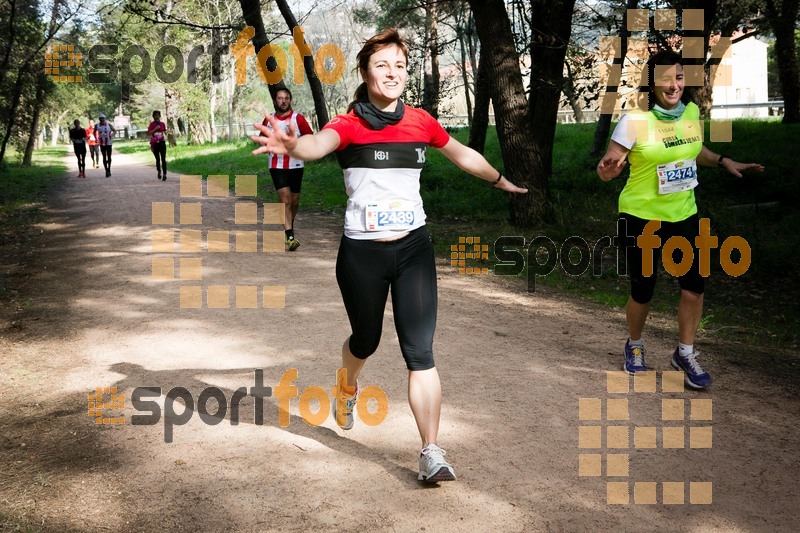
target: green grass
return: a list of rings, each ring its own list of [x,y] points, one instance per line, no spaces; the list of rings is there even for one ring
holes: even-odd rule
[[[20,155],[12,151],[6,154],[6,158],[0,170],[0,243],[12,239],[15,232],[43,219],[41,210],[47,192],[58,182],[60,176],[66,169],[62,160],[66,152],[66,146],[44,148],[35,152],[32,165],[28,167],[22,167],[19,162]]]

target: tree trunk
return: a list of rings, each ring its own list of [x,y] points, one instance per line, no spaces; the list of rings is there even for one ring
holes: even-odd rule
[[[210,84],[210,108],[209,112],[210,132],[210,139],[211,143],[216,144],[217,142],[216,125],[215,116],[217,93],[217,84],[212,81]]]
[[[477,87],[476,80],[477,82],[478,69],[477,54],[478,40],[475,33],[474,18],[470,8],[468,15],[465,35],[472,75],[472,93],[474,98],[477,99],[476,91]],[[470,129],[472,126],[472,120],[469,121]]]
[[[174,126],[176,115],[175,105],[176,91],[172,89],[170,84],[164,84],[164,95],[165,103],[164,107],[165,123],[167,130],[167,142],[170,148],[177,146]],[[164,43],[169,42],[168,38],[171,25],[166,25],[164,29],[163,38]],[[168,0],[165,9],[166,16],[169,17],[173,6],[172,0]],[[161,20],[161,14],[159,11],[157,19]]]
[[[564,63],[567,70],[567,74],[564,86],[563,91],[573,111],[574,118],[576,123],[584,123],[584,116],[582,107],[575,93],[573,73],[568,61]]]
[[[470,96],[470,87],[468,71],[467,55],[465,43],[465,37],[464,32],[460,30],[458,34],[458,37],[460,49],[460,63],[462,75],[462,80],[464,88],[465,100],[467,112],[467,124],[472,124],[472,104]]]
[[[239,0],[245,22],[254,28],[254,35],[252,40],[256,56],[262,48],[271,43],[267,37],[266,32],[261,14],[261,9],[260,0]],[[268,89],[273,100],[280,89],[286,88],[283,79],[276,84],[269,84]],[[266,67],[271,71],[275,71],[278,67],[276,59],[271,56],[267,59]]]
[[[473,11],[481,14],[476,20],[477,31],[482,45],[481,64],[485,64],[492,81],[491,92],[495,113],[498,137],[505,166],[505,175],[516,184],[529,189],[528,194],[512,196],[510,202],[511,221],[515,226],[526,227],[541,223],[548,218],[547,176],[543,171],[543,158],[532,132],[533,127],[526,98],[511,26],[503,0],[468,0]]]
[[[6,73],[12,51],[14,47],[16,28],[15,18],[17,10],[15,0],[9,0],[9,11],[8,27],[6,37],[6,47],[4,53],[2,62],[0,62],[0,72]]]
[[[19,69],[17,74],[12,93],[11,102],[7,116],[9,117],[0,148],[0,164],[4,159],[5,154],[8,142],[10,140],[15,122],[13,118],[20,103],[22,93],[23,79],[23,70]]]
[[[592,145],[590,151],[590,157],[599,157],[604,153],[610,132],[610,127],[612,114],[601,112],[599,119],[596,126]],[[636,9],[638,5],[638,0],[627,0],[625,9],[619,31],[619,35],[621,42],[621,54],[613,59],[612,66],[619,65],[621,69],[623,67],[628,45],[628,40],[630,33],[627,28],[628,14],[628,9]],[[605,92],[618,92],[618,86],[608,84]]]
[[[14,121],[21,98],[24,78],[23,74],[29,73],[32,66],[41,60],[41,51],[53,37],[65,21],[58,22],[59,10],[63,0],[55,0],[51,8],[51,17],[47,28],[47,32],[42,41],[36,48],[28,47],[24,49],[30,53],[16,69],[17,75],[12,92],[11,102],[9,108],[0,110],[8,119],[8,124],[0,145],[0,163],[3,162],[7,147],[14,125]],[[0,71],[3,75],[7,75],[9,64],[17,27],[15,22],[16,8],[16,1],[9,1],[10,7],[7,47],[4,54]],[[28,21],[24,21],[22,27],[28,32],[27,25]],[[37,110],[40,102],[36,101]],[[41,66],[38,70],[42,73]]]
[[[41,105],[36,105],[34,108],[34,113],[32,118],[28,135],[28,140],[25,148],[22,166],[27,167],[31,165],[34,146],[38,135]],[[36,97],[35,102],[42,103],[46,81],[46,77],[41,71],[37,76],[37,80]]]
[[[687,88],[692,100],[698,107],[702,118],[710,119],[713,100],[713,85],[712,70],[721,63],[722,58],[715,54],[707,58],[686,59],[686,64],[703,65],[704,73],[704,83],[702,87]],[[717,7],[717,0],[696,0],[691,8],[703,9],[704,23],[702,30],[683,30],[684,37],[703,37],[703,50],[708,52],[712,30],[715,26]],[[723,30],[722,35],[729,37],[731,32],[737,27],[733,26],[727,33]]]
[[[778,66],[780,83],[784,102],[784,110],[783,123],[795,123],[800,122],[800,70],[798,66],[797,53],[795,41],[795,25],[798,18],[799,0],[782,0],[781,5],[776,7],[773,0],[767,0],[767,12],[769,21],[776,39],[775,45],[776,61]]]
[[[316,114],[321,128],[329,121],[327,106],[321,82],[317,76],[315,68],[314,59],[311,55],[303,55],[303,64],[305,72],[312,94]],[[290,9],[286,0],[276,0],[279,9],[290,31],[294,34],[294,28],[298,26],[297,20]],[[272,93],[273,99],[276,93]]]
[[[475,78],[475,105],[473,119],[471,124],[468,145],[471,148],[481,153],[484,151],[486,135],[488,127],[489,117],[489,106],[491,99],[491,75],[488,70],[488,65],[489,57],[482,46]]]
[[[58,138],[60,134],[60,122],[58,121],[53,122],[55,123],[51,123],[51,133],[50,146],[55,147],[58,143]]]
[[[438,108],[440,97],[439,47],[438,32],[437,9],[437,4],[433,2],[425,4],[425,19],[427,39],[427,46],[429,57],[425,62],[426,65],[424,79],[422,107],[435,118],[438,118]]]
[[[776,31],[776,56],[779,69],[779,75],[784,103],[784,110],[783,123],[795,123],[800,122],[800,69],[798,69],[797,52],[795,47],[794,32],[791,25],[785,24],[786,28],[781,28],[780,32]]]
[[[235,138],[234,125],[234,98],[235,94],[234,75],[234,65],[232,60],[230,64],[230,69],[228,72],[228,79],[225,80],[226,94],[227,112],[227,140],[231,141]]]
[[[177,146],[175,132],[176,114],[174,98],[175,100],[175,92],[169,84],[164,84],[165,110],[165,122],[167,129],[167,141],[169,146],[173,147]]]
[[[570,38],[575,0],[534,0],[532,4],[531,75],[531,87],[529,101],[531,123],[537,126],[531,130],[540,155],[538,171],[548,180],[552,173],[552,155],[558,111],[564,78],[563,73],[567,48]]]

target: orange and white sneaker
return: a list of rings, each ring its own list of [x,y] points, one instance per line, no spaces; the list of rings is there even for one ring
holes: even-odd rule
[[[337,374],[337,382],[333,392],[332,413],[337,425],[345,430],[353,429],[354,421],[353,413],[358,397],[359,389],[357,383],[354,388],[345,386],[346,373],[340,368]]]

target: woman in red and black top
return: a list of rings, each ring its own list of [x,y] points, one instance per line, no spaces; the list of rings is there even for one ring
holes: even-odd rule
[[[430,482],[454,480],[454,469],[443,457],[445,453],[437,444],[441,404],[441,385],[432,352],[437,306],[436,274],[433,248],[425,227],[425,216],[419,191],[419,180],[427,146],[433,146],[463,170],[493,184],[495,188],[514,193],[527,193],[506,179],[478,153],[450,137],[438,122],[425,111],[405,106],[400,98],[405,88],[408,58],[406,44],[396,30],[390,29],[369,39],[357,56],[359,70],[363,80],[348,113],[334,118],[317,134],[299,137],[292,127],[287,134],[270,118],[272,129],[255,124],[262,135],[252,139],[263,145],[252,153],[287,154],[296,159],[315,160],[335,151],[343,169],[348,198],[345,226],[337,260],[336,275],[353,332],[342,347],[343,372],[339,372],[333,406],[337,424],[347,430],[353,425],[352,411],[358,394],[357,377],[367,358],[377,350],[387,296],[391,289],[395,323],[402,351],[408,370],[409,401],[422,441],[418,479]]]

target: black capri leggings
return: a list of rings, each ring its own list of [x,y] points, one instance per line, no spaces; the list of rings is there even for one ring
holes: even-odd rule
[[[85,172],[86,147],[85,143],[74,144],[74,151],[78,161],[78,166],[79,172]]]
[[[102,155],[103,165],[106,170],[110,172],[111,164],[112,145],[101,145],[100,150]]]
[[[370,240],[357,240],[342,236],[336,264],[336,276],[352,329],[349,344],[350,352],[359,359],[365,359],[376,351],[380,341],[385,307],[388,293],[391,288],[395,324],[403,356],[409,370],[426,370],[434,367],[432,346],[437,314],[437,285],[433,246],[424,225],[399,240],[387,242],[378,242]]]
[[[167,170],[166,167],[166,142],[164,141],[151,144],[151,149],[155,156],[157,169],[158,173],[166,175]]]
[[[693,259],[689,271],[684,275],[679,277],[679,284],[681,289],[700,294],[704,292],[704,278],[700,275],[699,266],[699,253],[695,244],[695,237],[699,235],[699,218],[696,214],[678,222],[661,222],[660,229],[654,233],[660,238],[661,247],[653,250],[653,275],[646,277],[642,274],[642,249],[637,246],[635,238],[642,234],[645,226],[649,221],[626,213],[620,213],[618,224],[619,245],[625,248],[626,262],[631,281],[631,296],[636,303],[645,304],[651,301],[656,283],[658,266],[661,261],[661,250],[668,239],[674,236],[681,236],[687,239],[692,246],[693,252]],[[681,250],[675,249],[672,258],[675,264],[680,264],[683,259]]]

